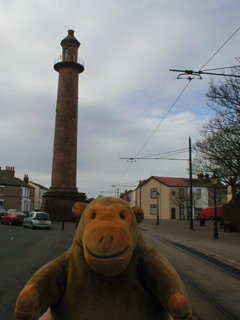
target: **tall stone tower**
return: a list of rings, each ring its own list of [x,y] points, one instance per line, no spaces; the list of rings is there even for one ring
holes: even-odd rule
[[[50,214],[52,220],[59,220],[63,218],[70,220],[72,219],[71,209],[74,203],[80,201],[85,201],[86,197],[84,193],[79,193],[76,186],[77,166],[77,140],[78,118],[78,75],[84,71],[84,64],[78,57],[78,50],[80,43],[74,36],[74,30],[68,30],[68,35],[61,41],[62,51],[62,55],[55,60],[54,68],[59,74],[57,102],[55,128],[51,186],[49,190],[44,196],[43,203],[41,210]]]

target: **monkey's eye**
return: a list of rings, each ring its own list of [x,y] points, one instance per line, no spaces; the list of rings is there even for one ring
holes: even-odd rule
[[[96,215],[96,213],[94,211],[91,216],[92,219],[95,219]]]
[[[123,213],[120,213],[120,217],[123,221],[125,218],[125,217]]]

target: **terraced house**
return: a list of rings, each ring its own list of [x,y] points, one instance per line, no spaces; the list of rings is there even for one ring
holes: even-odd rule
[[[11,208],[19,209],[23,212],[28,212],[32,210],[33,206],[33,197],[34,189],[21,179],[15,177],[15,171],[14,167],[9,167],[7,166],[5,170],[0,169],[0,207],[7,210]]]

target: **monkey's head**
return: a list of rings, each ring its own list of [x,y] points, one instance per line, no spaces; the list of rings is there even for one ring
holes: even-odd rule
[[[72,208],[73,213],[81,218],[75,236],[76,241],[82,246],[85,258],[89,266],[96,272],[106,276],[114,276],[123,272],[127,267],[131,261],[133,250],[137,244],[139,233],[138,223],[143,220],[143,212],[141,208],[137,207],[131,207],[124,201],[118,198],[105,197],[93,200],[89,205],[82,203],[76,203]]]

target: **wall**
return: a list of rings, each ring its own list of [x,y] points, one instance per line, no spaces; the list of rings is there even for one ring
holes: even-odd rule
[[[175,219],[180,220],[180,202],[182,202],[181,203],[184,208],[184,213],[181,217],[181,219],[187,219],[187,210],[188,206],[187,195],[187,191],[188,193],[187,187],[181,187],[177,186],[179,187],[166,187],[167,189],[168,194],[166,199],[169,199],[170,203],[169,204],[169,218],[165,218],[168,219],[172,219],[172,209],[175,208]],[[181,200],[181,201],[179,199],[180,188],[184,190],[184,194],[182,199]],[[174,195],[171,193],[175,192],[175,194]]]
[[[167,219],[171,219],[171,207],[170,192],[170,188],[167,186],[163,184],[160,184],[160,217],[162,220]],[[171,205],[176,208],[178,207],[174,204]]]
[[[136,200],[138,205],[143,209],[144,213],[144,217],[148,219],[157,219],[157,215],[151,215],[150,212],[150,208],[151,204],[156,204],[157,206],[157,199],[151,199],[151,190],[152,188],[156,188],[160,194],[159,199],[159,216],[160,220],[163,219],[171,219],[170,205],[169,194],[169,189],[170,188],[165,185],[154,179],[150,179],[148,182],[141,186],[141,192],[140,191],[140,188],[137,189],[136,194]],[[140,200],[140,193],[141,193],[141,201]]]
[[[240,232],[240,199],[238,199],[238,201],[234,203],[231,203],[223,205],[223,219],[226,221],[231,221],[233,226],[233,231]]]
[[[208,190],[207,188],[197,187],[193,187],[193,196],[195,204],[195,208],[201,208],[203,209],[208,207]],[[197,199],[197,190],[200,189],[201,189],[201,199]]]
[[[0,198],[5,201],[3,201],[3,207],[5,210],[12,209],[21,209],[20,201],[21,191],[21,187],[19,186],[7,186],[7,184],[4,188],[4,195]]]

